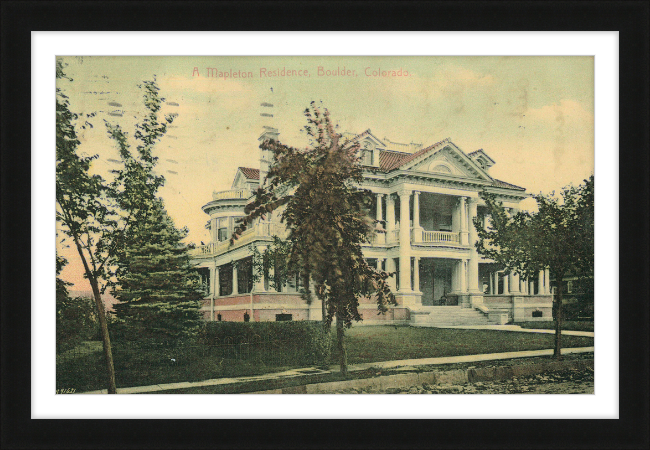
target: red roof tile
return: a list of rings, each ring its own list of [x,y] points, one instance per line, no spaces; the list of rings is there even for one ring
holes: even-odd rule
[[[259,180],[260,176],[260,172],[259,169],[250,168],[244,167],[239,167],[239,168],[247,179],[254,179]]]
[[[415,153],[404,153],[392,151],[381,151],[380,156],[380,169],[387,171],[387,172],[400,167],[416,159],[422,155],[444,143],[449,142],[449,138],[438,142]]]
[[[525,188],[514,185],[497,179],[493,179],[493,185],[497,187],[507,188],[511,189],[515,189],[525,191]]]

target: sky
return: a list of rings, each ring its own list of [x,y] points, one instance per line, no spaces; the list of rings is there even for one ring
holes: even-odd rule
[[[107,136],[104,120],[122,126],[131,136],[144,111],[138,84],[155,78],[166,101],[162,112],[179,114],[165,137],[157,144],[158,170],[167,180],[160,193],[176,226],[189,228],[188,242],[210,241],[204,226],[209,218],[200,208],[211,200],[213,191],[229,190],[238,166],[259,167],[258,139],[264,125],[279,128],[282,143],[302,147],[308,143],[301,129],[305,124],[304,111],[311,101],[322,101],[341,131],[360,133],[370,128],[375,136],[396,142],[429,145],[448,137],[466,153],[482,148],[496,163],[490,170],[491,176],[526,188],[528,193],[549,193],[571,183],[578,184],[594,172],[594,58],[589,56],[489,56],[437,57],[433,56],[363,57],[244,56],[240,57],[88,57],[64,56],[65,72],[72,80],[57,80],[57,84],[69,97],[73,113],[98,113],[91,121],[93,127],[80,131],[80,152],[99,156],[91,170],[108,178],[119,157],[114,143]],[[76,254],[62,245],[57,250],[70,260],[61,277],[74,283],[73,290],[89,290]],[[531,198],[522,203],[523,207],[535,207]],[[273,104],[273,108],[261,107],[262,102]]]

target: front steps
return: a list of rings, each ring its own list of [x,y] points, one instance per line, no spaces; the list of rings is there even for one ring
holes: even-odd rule
[[[416,309],[411,310],[411,325],[442,326],[455,326],[492,325],[497,325],[498,321],[490,321],[484,313],[472,308],[463,308],[460,306],[421,306]]]

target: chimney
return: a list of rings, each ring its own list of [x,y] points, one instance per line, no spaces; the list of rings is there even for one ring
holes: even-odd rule
[[[260,148],[260,175],[259,185],[262,186],[267,175],[273,156],[272,152],[268,150],[264,150]],[[267,140],[278,140],[279,133],[277,129],[269,126],[263,126],[264,130],[258,139],[261,145],[261,143]]]

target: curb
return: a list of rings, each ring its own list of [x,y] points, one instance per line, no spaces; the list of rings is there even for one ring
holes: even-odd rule
[[[361,379],[305,385],[247,393],[245,394],[331,394],[344,389],[357,389],[372,388],[380,390],[426,384],[462,384],[489,381],[497,381],[549,372],[555,372],[572,369],[580,370],[594,367],[594,360],[580,360],[545,362],[522,365],[504,366],[484,368],[474,368],[443,371],[436,370],[428,372],[401,374],[382,376],[366,379]]]

